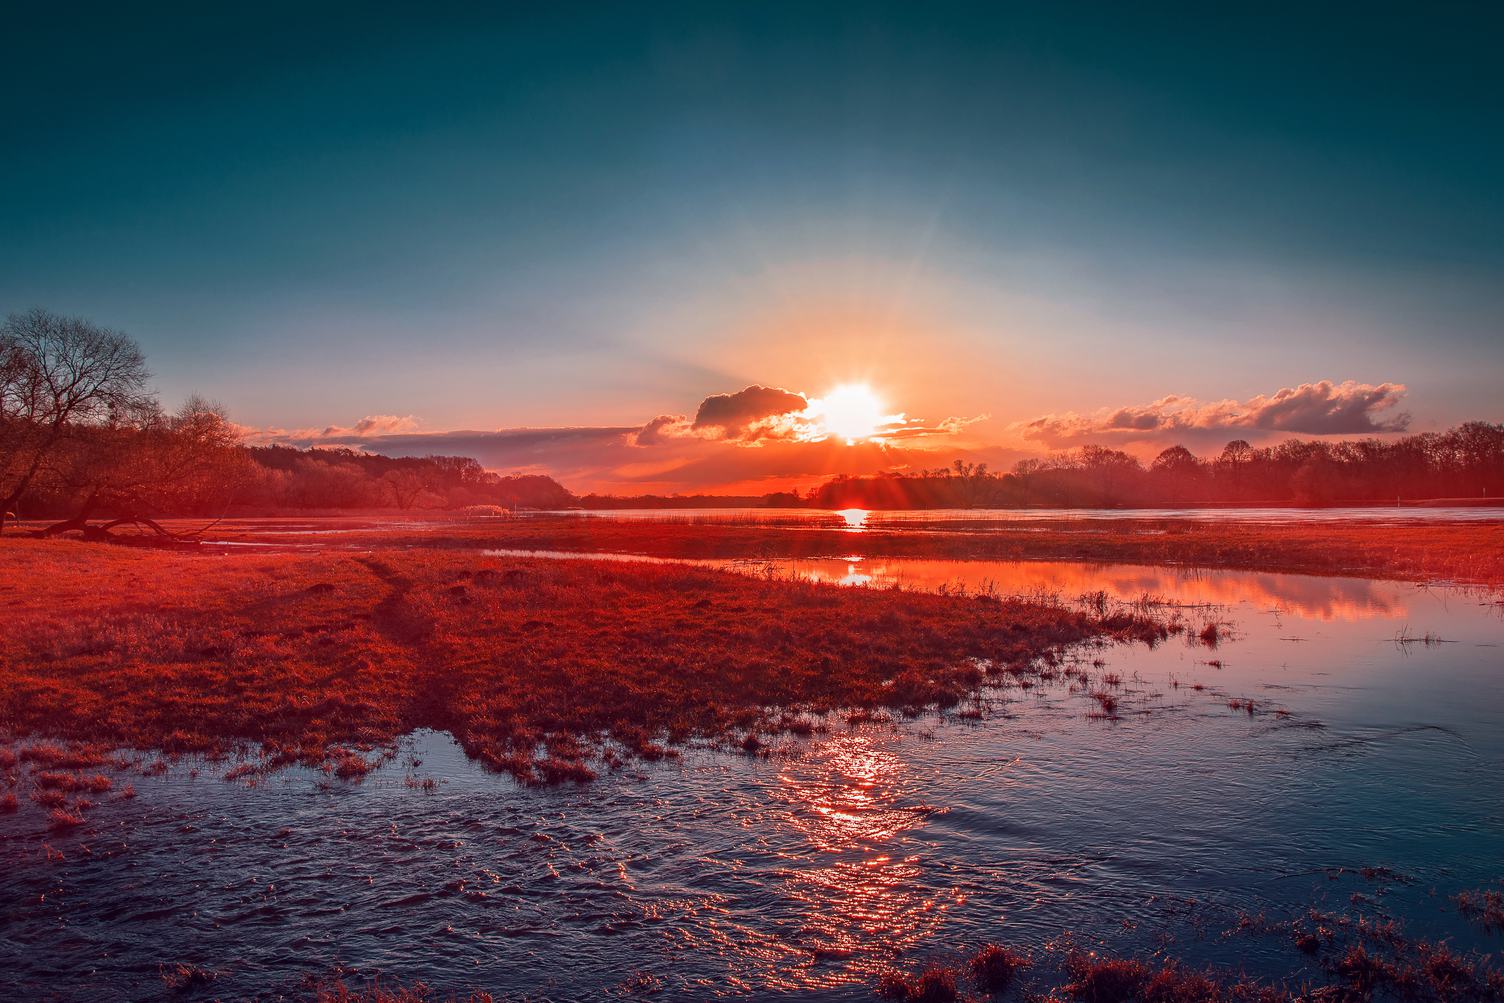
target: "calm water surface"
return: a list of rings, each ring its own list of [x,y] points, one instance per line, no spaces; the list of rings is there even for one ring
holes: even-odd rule
[[[1119,720],[1089,719],[1090,699],[1058,682],[991,693],[982,720],[946,717],[852,727],[832,719],[829,734],[782,742],[768,759],[692,751],[679,761],[631,768],[584,787],[528,789],[474,767],[442,733],[412,735],[398,758],[356,787],[293,771],[251,788],[219,780],[228,764],[133,779],[139,798],[102,804],[77,835],[50,835],[33,805],[0,819],[0,982],[13,996],[156,998],[164,993],[157,966],[190,961],[221,974],[202,997],[304,997],[304,976],[348,975],[548,999],[768,997],[870,1000],[876,973],[891,964],[953,958],[989,939],[1033,950],[1064,933],[1126,953],[1168,948],[1183,959],[1286,975],[1303,961],[1274,939],[1222,936],[1244,912],[1286,917],[1314,903],[1402,918],[1416,933],[1495,951],[1499,940],[1459,921],[1447,897],[1504,878],[1504,688],[1500,677],[1504,615],[1487,594],[1351,579],[1057,563],[866,560],[780,562],[777,571],[837,582],[1055,593],[1172,602],[1193,627],[1216,621],[1232,633],[1217,649],[1174,643],[1082,653],[1124,679]],[[1378,866],[1399,877],[1373,882],[1357,869]],[[1228,708],[1229,699],[1254,700],[1255,714]],[[432,794],[408,785],[433,778]]]
[[[901,528],[910,523],[997,524],[997,528],[1006,528],[1009,523],[1047,521],[1144,519],[1149,520],[1200,520],[1272,523],[1430,521],[1504,521],[1504,506],[1420,506],[1410,505],[1314,508],[1274,507],[1263,508],[1229,507],[1145,509],[923,509],[886,511],[857,509],[842,510],[762,508],[574,510],[529,513],[535,516],[560,516],[637,521],[747,522],[768,524],[829,523],[834,515],[853,528]]]

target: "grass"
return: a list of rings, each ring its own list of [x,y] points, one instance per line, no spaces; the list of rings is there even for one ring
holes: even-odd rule
[[[984,992],[997,993],[1007,990],[1019,972],[1029,967],[1030,961],[1027,956],[1001,945],[989,944],[984,946],[969,960],[968,967],[979,988]]]
[[[179,963],[169,966],[160,966],[159,976],[165,987],[173,993],[184,993],[211,985],[218,977],[218,973],[190,964]]]
[[[882,998],[902,1003],[952,1003],[960,998],[956,976],[949,968],[936,964],[930,964],[912,978],[896,971],[885,973],[879,980],[878,993]]]
[[[1409,937],[1398,921],[1365,914],[1347,915],[1312,909],[1302,916],[1287,921],[1270,923],[1261,917],[1243,918],[1238,930],[1262,933],[1285,939],[1297,951],[1325,971],[1329,984],[1302,998],[1344,1000],[1395,999],[1426,1001],[1504,1001],[1504,976],[1493,955],[1461,955],[1446,944]],[[1465,894],[1458,897],[1459,908],[1466,913]]]
[[[1504,891],[1497,889],[1466,890],[1455,897],[1459,911],[1489,931],[1504,931]]]
[[[984,946],[966,965],[950,967],[931,961],[913,975],[891,970],[879,978],[878,995],[902,1003],[957,1000],[968,983],[985,996],[1012,993],[1008,998],[1077,1003],[1280,1003],[1284,1001],[1356,1001],[1388,999],[1442,1003],[1504,1000],[1504,977],[1491,956],[1461,955],[1445,944],[1409,939],[1396,922],[1312,912],[1308,916],[1280,924],[1245,918],[1231,934],[1250,931],[1285,936],[1304,961],[1290,967],[1300,973],[1298,986],[1268,984],[1234,971],[1193,969],[1165,954],[1141,958],[1073,948],[1069,936],[1045,945],[1042,957],[1033,958],[995,944]],[[1309,970],[1313,959],[1319,970],[1313,978]]]
[[[837,588],[680,566],[504,559],[436,549],[251,555],[222,558],[68,542],[11,539],[0,546],[0,582],[6,582],[7,629],[0,637],[0,731],[31,740],[17,756],[37,772],[95,771],[116,747],[218,756],[260,750],[259,770],[301,761],[354,781],[373,765],[366,754],[419,727],[450,731],[471,757],[528,783],[583,781],[629,760],[662,758],[672,746],[694,741],[757,752],[768,735],[809,726],[809,718],[848,708],[910,712],[955,706],[994,676],[1028,673],[1040,657],[1096,638],[1157,642],[1166,629],[1147,617],[1119,611],[1101,615],[1035,601]],[[98,781],[83,777],[41,782],[95,791]]]
[[[493,998],[488,992],[473,992],[461,997],[454,994],[440,995],[425,983],[417,982],[409,986],[385,986],[378,980],[363,986],[352,987],[340,979],[314,987],[316,1003],[441,1003],[458,1003],[462,1000],[466,1003],[490,1003]]]

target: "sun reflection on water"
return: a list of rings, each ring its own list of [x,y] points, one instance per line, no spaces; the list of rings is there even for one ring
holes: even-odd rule
[[[916,790],[908,767],[899,756],[860,733],[837,736],[810,749],[810,757],[790,763],[779,775],[779,790],[788,800],[788,824],[808,842],[812,857],[828,861],[815,867],[789,868],[785,873],[787,894],[800,908],[799,945],[816,959],[846,959],[847,966],[830,974],[839,983],[867,977],[889,957],[929,937],[949,907],[962,899],[960,892],[937,894],[925,891],[923,845],[914,838],[935,811],[915,799]]]
[[[846,530],[859,532],[865,530],[870,514],[869,510],[855,508],[835,510],[834,514],[841,517],[844,521]]]

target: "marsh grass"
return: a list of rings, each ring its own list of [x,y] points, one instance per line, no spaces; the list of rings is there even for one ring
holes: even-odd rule
[[[8,541],[0,553],[0,573],[23,585],[0,640],[0,732],[32,739],[13,758],[42,773],[96,773],[117,747],[205,757],[212,764],[230,754],[256,753],[222,774],[254,785],[262,773],[296,763],[324,769],[336,782],[358,782],[401,736],[419,727],[449,731],[472,759],[531,783],[583,782],[633,759],[661,759],[671,747],[694,741],[759,753],[771,735],[809,733],[832,712],[913,714],[956,707],[988,684],[1055,669],[1062,651],[1096,640],[1157,644],[1177,627],[1119,606],[1072,608],[1057,597],[849,589],[682,566],[502,559],[435,550],[249,555],[228,560],[55,541]],[[96,780],[46,777],[43,784],[82,789]],[[147,774],[168,768],[161,758],[139,766]],[[55,614],[64,604],[71,609],[66,625]]]
[[[1411,645],[1418,644],[1428,648],[1457,642],[1443,638],[1436,634],[1429,631],[1422,635],[1416,635],[1411,633],[1408,625],[1404,625],[1396,634],[1393,642],[1402,649]]]
[[[1504,932],[1504,890],[1496,889],[1480,889],[1461,892],[1454,898],[1460,912],[1480,925],[1486,930]]]
[[[1244,914],[1222,939],[1243,935],[1267,936],[1286,943],[1291,952],[1290,971],[1299,975],[1296,984],[1273,983],[1249,977],[1237,968],[1191,968],[1174,958],[1167,945],[1148,958],[1116,954],[1107,949],[1085,950],[1077,947],[1069,933],[1045,944],[1041,952],[1032,957],[993,943],[982,948],[962,970],[931,962],[914,975],[890,970],[878,983],[879,994],[895,1000],[953,999],[957,996],[919,996],[926,985],[946,986],[958,995],[966,975],[980,994],[1011,993],[1008,998],[1085,1003],[1281,1003],[1285,1001],[1340,1003],[1374,1000],[1405,1000],[1420,1003],[1484,1003],[1504,999],[1504,977],[1494,956],[1462,954],[1446,944],[1410,937],[1398,921],[1365,913],[1346,915],[1312,908],[1282,922]]]
[[[492,1003],[492,994],[481,991],[473,991],[462,996],[451,993],[442,994],[421,981],[407,986],[384,986],[378,978],[362,986],[351,986],[341,979],[331,981],[317,983],[313,986],[315,1003]]]

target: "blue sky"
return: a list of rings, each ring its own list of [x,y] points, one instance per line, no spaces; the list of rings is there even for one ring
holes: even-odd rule
[[[968,448],[1030,448],[1017,429],[1039,417],[1146,405],[1170,396],[1243,402],[1321,380],[1402,384],[1413,431],[1480,417],[1498,421],[1504,357],[1504,71],[1492,48],[1504,18],[1493,5],[1279,7],[761,4],[556,5],[531,11],[353,6],[12,11],[0,81],[0,311],[41,305],[127,330],[143,342],[165,397],[204,392],[249,426],[295,430],[352,425],[366,415],[412,416],[422,430],[636,426],[660,414],[693,414],[701,399],[758,383],[818,395],[836,383],[868,380],[898,409],[931,420],[970,417]]]

